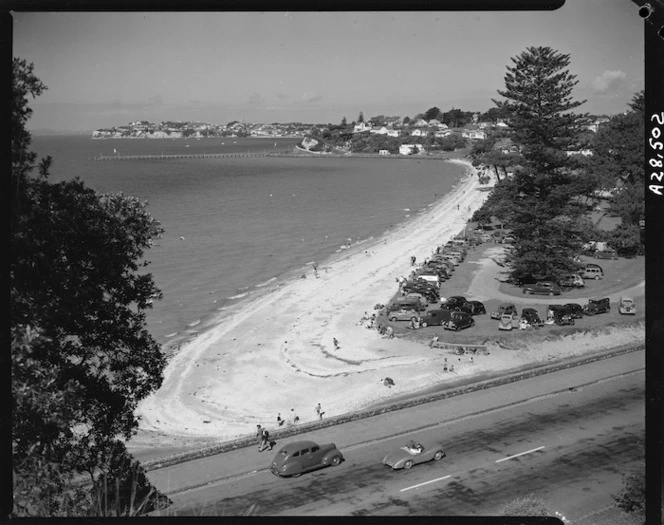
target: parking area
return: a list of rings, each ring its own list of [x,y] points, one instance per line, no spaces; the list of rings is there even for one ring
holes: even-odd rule
[[[489,341],[508,341],[548,339],[576,332],[596,331],[609,326],[631,326],[645,320],[645,296],[641,287],[641,293],[631,295],[636,305],[636,315],[620,315],[617,298],[611,300],[610,312],[575,319],[574,325],[559,326],[554,324],[527,330],[514,329],[510,331],[499,330],[499,321],[490,318],[490,313],[497,310],[501,304],[513,303],[520,314],[524,308],[534,308],[544,320],[550,304],[575,303],[586,305],[588,298],[600,298],[619,295],[624,290],[633,289],[641,284],[645,277],[645,260],[642,256],[629,259],[595,259],[591,257],[581,257],[581,262],[599,264],[605,273],[601,280],[585,280],[585,288],[565,289],[562,294],[553,298],[546,296],[525,295],[520,287],[504,282],[506,268],[493,264],[491,274],[487,276],[486,259],[500,260],[495,255],[503,245],[491,241],[469,249],[465,261],[457,266],[451,276],[441,287],[441,297],[462,296],[469,300],[479,299],[485,304],[486,314],[474,316],[475,325],[457,332],[446,330],[441,326],[430,326],[411,330],[408,322],[390,322],[382,315],[376,321],[390,324],[393,328],[395,336],[428,342],[435,336],[442,342],[465,344],[483,344]],[[482,290],[483,297],[474,297],[472,291]],[[433,303],[428,309],[439,307]]]

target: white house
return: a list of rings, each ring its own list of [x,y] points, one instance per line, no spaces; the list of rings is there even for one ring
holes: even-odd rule
[[[428,124],[425,120],[420,118],[415,123],[411,122],[411,126],[420,127],[424,127],[428,125]]]
[[[471,139],[476,140],[482,140],[486,139],[486,134],[484,131],[478,130],[462,130],[462,137]]]
[[[419,137],[426,136],[426,132],[420,129],[416,129],[411,132],[411,136]]]
[[[379,134],[384,135],[388,134],[388,131],[386,127],[385,126],[381,126],[383,127],[372,129],[371,128],[370,133],[375,134]]]
[[[453,134],[453,131],[449,129],[441,129],[443,130],[436,131],[434,134],[434,136],[438,138],[442,138]]]
[[[503,128],[507,128],[510,126],[503,120],[505,119],[497,119],[496,126],[498,128],[505,129]]]
[[[593,152],[589,149],[584,149],[582,150],[576,150],[566,151],[567,156],[578,155],[589,156],[593,156]]]
[[[364,122],[360,122],[354,126],[354,132],[357,133],[369,131],[371,130],[371,126]]]
[[[404,144],[399,147],[399,154],[404,155],[408,155],[416,153],[424,153],[425,151],[421,144]]]
[[[380,150],[379,151],[379,155],[390,155],[390,152],[388,150],[382,149]]]
[[[398,137],[399,135],[399,131],[397,130],[389,130],[388,128],[387,132],[387,136],[392,137]]]

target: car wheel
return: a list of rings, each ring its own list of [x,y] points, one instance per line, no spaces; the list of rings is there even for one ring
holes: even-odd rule
[[[599,280],[600,278],[599,274],[598,276],[597,274],[594,278],[595,280]]]
[[[396,317],[391,317],[390,320],[391,322],[395,322],[396,321]]]
[[[334,466],[338,466],[341,462],[341,457],[339,456],[334,456],[331,461],[331,465]]]
[[[413,461],[409,460],[404,463],[404,469],[410,469],[413,465]]]
[[[531,295],[533,292],[529,290],[527,290],[526,293],[527,295]]]
[[[444,453],[440,450],[435,453],[433,458],[435,461],[439,461],[440,460],[444,457]]]
[[[427,327],[427,323],[426,322],[422,322],[421,325],[424,329],[425,328]]]
[[[548,295],[551,296],[555,295],[554,294],[553,290],[552,292],[551,290]]]

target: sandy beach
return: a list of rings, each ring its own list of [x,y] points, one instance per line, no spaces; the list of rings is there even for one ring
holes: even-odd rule
[[[380,238],[349,249],[331,264],[320,264],[317,279],[311,269],[305,277],[274,288],[225,319],[217,326],[184,345],[168,364],[162,388],[138,406],[142,424],[133,444],[164,443],[221,442],[253,434],[257,424],[277,429],[277,413],[286,419],[293,409],[303,423],[318,418],[314,408],[320,402],[326,418],[364,408],[391,398],[417,392],[471,374],[513,368],[523,363],[548,360],[553,355],[574,355],[604,347],[644,340],[644,328],[573,337],[574,341],[554,341],[537,344],[522,350],[492,350],[490,354],[460,361],[449,353],[432,349],[421,343],[398,338],[388,339],[359,323],[365,312],[373,313],[374,305],[387,303],[397,290],[396,279],[411,272],[411,255],[421,261],[456,234],[462,231],[472,213],[482,205],[489,193],[480,191],[475,169],[467,161],[455,160],[465,165],[468,172],[454,190],[421,214],[415,215]],[[442,364],[446,358],[455,360],[455,373],[444,372]],[[386,376],[396,383],[390,389],[381,383]]]

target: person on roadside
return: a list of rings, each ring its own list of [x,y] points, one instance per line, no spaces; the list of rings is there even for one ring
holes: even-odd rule
[[[267,431],[267,427],[262,429],[261,438],[261,442],[259,446],[259,452],[261,452],[267,448],[269,447],[269,450],[272,450],[272,443],[270,439],[270,435],[268,429]]]
[[[315,411],[319,418],[320,419],[322,419],[325,412],[323,411],[320,403],[319,402],[315,408]]]
[[[261,451],[261,447],[263,430],[260,424],[259,423],[256,427],[256,436],[258,447],[259,452]]]

